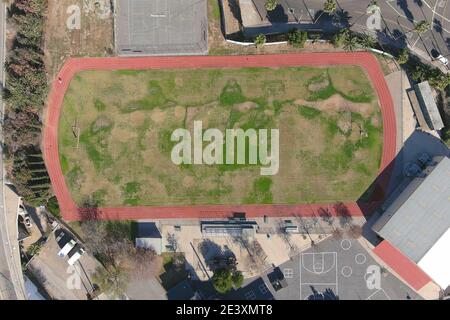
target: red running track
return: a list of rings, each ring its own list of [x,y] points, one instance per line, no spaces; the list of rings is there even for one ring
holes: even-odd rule
[[[52,187],[60,205],[62,214],[65,220],[81,220],[80,211],[72,198],[65,181],[60,164],[58,149],[58,127],[61,110],[65,93],[74,75],[78,72],[88,70],[125,70],[192,68],[219,68],[264,67],[317,66],[340,65],[356,65],[365,69],[377,93],[381,108],[383,120],[383,148],[380,173],[384,171],[394,159],[396,150],[396,125],[392,99],[379,64],[377,60],[372,54],[366,52],[342,53],[315,53],[291,54],[235,56],[205,56],[149,57],[127,58],[118,57],[98,58],[73,58],[68,60],[59,73],[57,79],[53,83],[49,97],[43,140],[45,162],[52,182]],[[319,204],[305,205],[214,205],[170,206],[111,207],[95,209],[101,219],[154,219],[177,218],[221,218],[228,217],[234,212],[246,212],[247,217],[278,216],[310,216],[318,213],[320,208],[327,208],[331,214],[338,216],[340,209],[332,204]],[[357,216],[363,215],[361,208],[354,202],[343,204],[350,215]]]

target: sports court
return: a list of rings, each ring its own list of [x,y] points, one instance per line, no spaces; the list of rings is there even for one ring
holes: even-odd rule
[[[207,15],[207,5],[206,0],[117,0],[115,31],[116,52],[120,55],[176,55],[207,54],[207,30],[208,26]]]
[[[276,300],[374,300],[420,299],[422,298],[404,283],[389,272],[384,273],[381,267],[366,249],[358,240],[350,238],[339,239],[335,238],[330,238],[321,242],[278,267],[284,275],[287,285],[282,289],[276,292],[270,284],[270,280],[265,281]]]

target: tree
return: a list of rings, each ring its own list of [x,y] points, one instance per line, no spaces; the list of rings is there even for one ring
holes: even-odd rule
[[[403,48],[396,59],[397,62],[401,65],[406,64],[408,62],[409,58],[409,52],[407,48]]]
[[[294,47],[297,48],[303,48],[305,43],[307,39],[307,33],[303,31],[301,31],[297,29],[293,29],[288,32],[288,43]]]
[[[415,24],[414,30],[420,34],[422,34],[429,30],[431,26],[431,25],[428,21],[424,20],[420,21]]]
[[[380,8],[377,2],[378,1],[372,0],[368,5],[366,9],[366,12],[369,14],[373,14],[380,10]]]
[[[227,293],[232,289],[233,285],[232,273],[231,270],[227,269],[218,269],[214,271],[214,274],[212,278],[212,282],[214,287],[216,291],[222,294],[226,294]]]
[[[265,270],[267,266],[267,256],[257,240],[248,241],[246,240],[242,242],[242,243],[247,250],[248,255],[244,263],[249,271],[250,270],[255,271],[255,273],[259,273]]]
[[[101,290],[113,299],[120,298],[124,293],[126,291],[128,279],[126,272],[123,269],[110,266],[106,267],[98,267],[92,277],[93,282],[99,286]]]
[[[267,11],[271,11],[275,10],[275,9],[277,6],[278,5],[277,0],[267,0],[265,4],[265,7]]]
[[[178,240],[174,233],[168,233],[167,236],[167,241],[169,248],[169,250],[173,252],[177,252],[178,248]]]
[[[412,71],[411,75],[414,81],[419,82],[423,81],[425,79],[426,71],[421,65],[416,65],[415,69]]]
[[[361,45],[366,49],[370,49],[374,47],[376,45],[377,41],[373,36],[366,34],[362,36],[361,41]]]
[[[332,42],[335,47],[342,47],[345,43],[350,35],[350,33],[349,29],[342,29],[341,31],[333,36]]]
[[[336,0],[326,0],[324,4],[324,6],[323,11],[329,14],[334,13],[337,9],[337,4]]]
[[[244,278],[242,274],[243,273],[239,271],[235,271],[232,276],[232,281],[233,283],[235,288],[241,288],[244,280]]]
[[[43,30],[47,8],[47,0],[15,0],[10,9],[10,21],[13,26],[15,34],[5,67],[7,80],[3,93],[5,103],[4,134],[5,154],[12,165],[8,167],[8,174],[18,191],[30,205],[43,205],[51,196],[49,178],[44,165],[38,161],[30,161],[28,154],[34,154],[40,151],[40,133],[42,124],[40,113],[46,100],[48,87],[47,76],[43,59]]]
[[[355,51],[358,47],[360,44],[359,40],[356,36],[350,35],[345,39],[344,44],[344,49],[347,51]]]
[[[441,91],[445,90],[446,87],[450,85],[450,74],[444,74],[438,70],[437,70],[433,72],[428,76],[429,85]]]
[[[357,239],[361,237],[363,232],[363,228],[359,225],[353,224],[351,225],[350,226],[348,232],[347,232],[350,237],[354,239]]]
[[[344,203],[340,202],[336,204],[335,203],[334,207],[336,214],[339,218],[339,222],[341,226],[341,227],[345,227],[349,226],[353,219],[353,218],[348,208]]]
[[[143,248],[133,248],[130,254],[130,263],[129,267],[130,277],[135,280],[143,280],[152,278],[161,270],[162,266],[162,259],[156,253],[153,249]]]
[[[266,42],[266,36],[263,34],[258,34],[255,39],[254,42],[255,46],[258,48],[263,46]]]

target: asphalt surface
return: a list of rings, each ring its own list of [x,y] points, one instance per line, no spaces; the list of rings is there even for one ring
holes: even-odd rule
[[[404,283],[389,272],[382,273],[379,265],[358,240],[346,238],[342,239],[336,239],[330,238],[294,257],[290,260],[280,265],[278,269],[268,271],[260,277],[247,280],[242,289],[232,292],[229,297],[240,300],[252,300],[256,299],[267,300],[387,300],[421,300],[421,297]],[[286,284],[281,290],[275,290],[270,279],[277,279],[277,271],[285,276]]]
[[[345,0],[339,0],[338,3],[344,10],[348,11],[351,17],[350,23],[353,24],[355,29],[359,28],[371,33],[377,35],[380,40],[384,40],[397,47],[408,47],[422,57],[434,61],[438,54],[448,57],[450,57],[450,0],[384,0],[378,1],[381,11],[381,30],[376,30],[371,32],[367,25],[369,15],[365,14],[367,5],[371,1]],[[430,30],[420,35],[414,29],[415,24],[423,20],[430,22],[431,26]]]
[[[270,33],[285,32],[292,27],[285,22],[299,22],[302,28],[312,30],[323,30],[329,32],[335,32],[343,28],[350,28],[359,33],[371,34],[384,44],[399,48],[409,47],[417,55],[426,61],[431,62],[443,71],[450,70],[436,59],[439,54],[450,59],[450,0],[377,0],[381,15],[367,14],[367,8],[371,0],[337,0],[337,11],[331,15],[323,14],[323,0],[279,0],[280,8],[270,13],[265,12],[264,5],[266,0],[253,0],[259,12],[256,20],[259,21],[259,15],[265,16],[266,22],[270,22],[268,26],[250,26],[243,30],[247,35],[255,35],[259,33]],[[431,24],[430,30],[420,35],[414,30],[415,24],[424,19]]]

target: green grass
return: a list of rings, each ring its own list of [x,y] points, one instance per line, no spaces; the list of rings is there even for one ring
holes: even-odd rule
[[[382,127],[373,124],[373,117],[381,118],[373,103],[374,96],[370,83],[362,70],[357,67],[336,67],[322,68],[296,67],[275,69],[265,68],[125,71],[88,71],[77,74],[66,94],[59,129],[60,162],[69,189],[78,204],[92,197],[101,206],[174,205],[180,204],[307,203],[315,201],[356,200],[377,174],[382,148]],[[174,128],[192,129],[194,120],[204,120],[204,130],[213,127],[223,131],[227,128],[280,129],[280,171],[276,176],[260,177],[260,164],[203,166],[193,165],[174,166],[169,157],[174,144],[170,138]],[[364,130],[367,135],[359,137],[352,130],[343,133],[338,125],[345,114],[315,108],[317,101],[329,98],[332,94],[338,94],[350,101],[370,101],[366,108],[374,108],[371,117],[352,112],[352,121]],[[74,122],[80,130],[79,144],[73,133]]]

